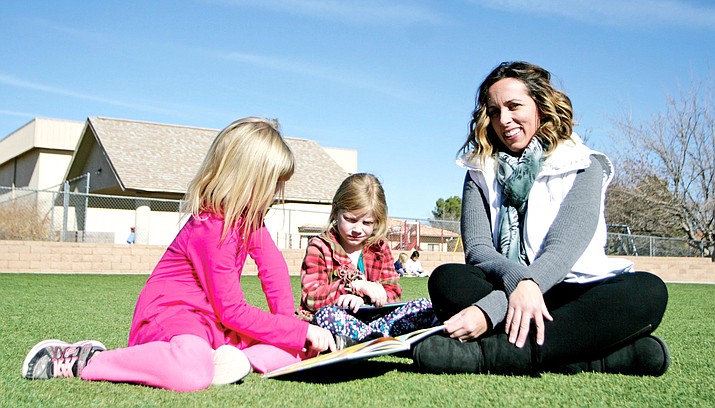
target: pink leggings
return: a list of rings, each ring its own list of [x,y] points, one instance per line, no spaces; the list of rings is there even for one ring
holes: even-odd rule
[[[207,341],[195,335],[177,335],[168,342],[156,341],[124,348],[116,349],[97,353],[83,370],[80,377],[85,380],[134,383],[183,392],[201,390],[210,386],[214,375],[214,367],[211,347]],[[296,352],[270,345],[259,343],[243,349],[255,371],[264,372],[273,370],[301,360],[301,355]]]

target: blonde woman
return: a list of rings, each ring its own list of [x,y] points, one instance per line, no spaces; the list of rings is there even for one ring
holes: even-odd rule
[[[99,341],[87,341],[71,344],[55,340],[46,340],[32,348],[23,364],[22,376],[29,379],[77,377],[87,380],[135,383],[177,391],[196,391],[212,385],[238,382],[253,370],[265,372],[299,361],[304,355],[303,350],[313,353],[335,348],[333,337],[328,331],[294,318],[295,308],[286,263],[262,222],[265,213],[294,171],[294,156],[279,133],[277,121],[246,117],[233,123],[218,133],[186,195],[186,210],[191,216],[159,262],[139,295],[129,335],[128,347],[108,351]],[[270,312],[247,304],[240,286],[242,268],[248,255],[255,259]]]
[[[573,131],[572,103],[565,94],[552,86],[550,73],[541,67],[524,62],[505,62],[496,67],[484,80],[478,91],[468,136],[458,163],[466,169],[463,194],[461,226],[467,264],[444,264],[434,270],[428,282],[429,292],[438,318],[445,323],[448,336],[432,336],[416,346],[414,356],[419,366],[430,372],[528,374],[541,371],[596,371],[640,375],[661,375],[669,368],[670,355],[664,340],[651,335],[663,319],[668,297],[666,285],[654,274],[633,271],[633,264],[627,260],[610,258],[605,255],[606,227],[604,216],[605,189],[613,176],[613,167],[608,157],[585,146]]]

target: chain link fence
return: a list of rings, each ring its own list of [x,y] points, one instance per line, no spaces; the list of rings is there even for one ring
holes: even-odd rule
[[[76,192],[4,187],[0,186],[0,240],[40,240],[66,242],[127,243],[132,227],[136,229],[134,242],[138,244],[167,245],[173,240],[186,219],[181,210],[182,200],[172,200],[91,194]],[[432,251],[463,251],[463,245],[459,236],[459,221],[393,218],[388,231],[388,239],[393,247],[401,249],[416,249]],[[644,236],[609,232],[606,252],[610,255],[649,256],[701,257],[712,256],[714,242]],[[277,223],[274,232],[278,245],[283,248],[304,247],[310,237],[319,234],[327,222],[328,213],[283,209],[280,219],[311,219],[310,226],[288,224],[286,228]]]
[[[80,193],[74,192],[0,187],[0,239],[11,240],[41,240],[67,242],[125,243],[133,227],[142,226],[136,229],[135,243],[166,245],[171,242],[183,224],[180,200],[166,200]]]

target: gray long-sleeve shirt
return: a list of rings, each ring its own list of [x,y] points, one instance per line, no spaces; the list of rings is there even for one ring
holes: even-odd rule
[[[493,243],[490,219],[490,209],[485,195],[468,174],[465,179],[463,191],[461,226],[466,262],[480,268],[495,285],[498,289],[475,303],[488,317],[493,327],[505,320],[508,304],[508,297],[522,279],[531,279],[537,283],[543,293],[564,279],[586,248],[595,233],[600,213],[601,194],[603,177],[603,168],[598,160],[591,159],[591,164],[587,169],[579,171],[571,188],[564,199],[556,217],[551,226],[537,257],[527,266],[511,261],[497,251]]]

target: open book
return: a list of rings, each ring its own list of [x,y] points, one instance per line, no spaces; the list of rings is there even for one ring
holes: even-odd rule
[[[409,350],[413,344],[433,334],[443,331],[445,326],[442,325],[419,330],[395,337],[384,337],[371,340],[348,347],[344,349],[310,358],[270,372],[263,375],[262,378],[270,378],[346,361],[350,361],[364,359]]]

